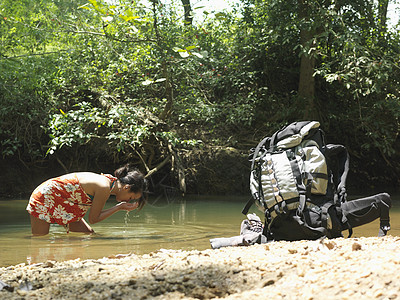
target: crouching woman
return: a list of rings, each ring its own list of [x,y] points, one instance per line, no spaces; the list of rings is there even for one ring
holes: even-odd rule
[[[84,172],[71,173],[45,181],[33,191],[26,209],[30,214],[32,234],[36,236],[49,234],[50,223],[56,223],[65,227],[68,231],[74,232],[93,233],[94,231],[83,218],[89,209],[88,221],[92,224],[102,221],[115,213],[119,211],[131,211],[135,209],[141,209],[144,205],[146,201],[145,197],[147,190],[147,182],[144,176],[141,172],[126,165],[116,170],[113,175]],[[118,204],[108,209],[104,209],[105,204],[111,195],[115,195]]]

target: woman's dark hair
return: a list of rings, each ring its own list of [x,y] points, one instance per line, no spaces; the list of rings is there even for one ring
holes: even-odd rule
[[[114,174],[122,184],[130,186],[130,191],[136,193],[142,193],[142,197],[138,200],[139,204],[138,209],[141,210],[147,201],[148,184],[143,173],[141,173],[137,168],[133,168],[128,164],[115,170]]]

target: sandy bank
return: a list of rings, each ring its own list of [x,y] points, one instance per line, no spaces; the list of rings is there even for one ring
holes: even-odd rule
[[[163,250],[140,256],[129,254],[95,260],[74,260],[63,262],[48,261],[41,264],[29,265],[21,264],[0,269],[0,279],[4,286],[0,292],[0,299],[154,299],[208,299],[213,298],[236,299],[359,299],[391,299],[400,298],[400,237],[387,236],[383,238],[369,238],[341,239],[317,241],[278,242],[248,247],[233,247],[216,250],[194,251]]]

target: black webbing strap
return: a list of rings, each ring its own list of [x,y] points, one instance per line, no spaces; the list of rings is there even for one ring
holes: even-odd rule
[[[318,178],[328,180],[328,175],[324,173],[311,172],[310,174],[311,174],[313,178]]]
[[[306,191],[306,195],[309,199],[311,195],[312,183],[313,177],[310,173],[306,172],[302,174],[305,176],[303,177],[306,183],[305,186]]]
[[[349,226],[348,229],[349,235],[348,233],[348,238],[350,238],[352,236],[353,232],[353,230],[350,224],[347,226]]]
[[[285,200],[281,201],[279,205],[280,205],[281,211],[286,214],[287,212],[288,214],[289,210],[287,206],[287,204]]]
[[[304,233],[308,236],[315,238],[318,238],[323,236],[327,234],[327,229],[324,227],[312,227],[308,225],[304,222],[300,216],[296,215],[294,215],[293,218],[300,226],[300,227]]]
[[[242,214],[247,215],[248,212],[251,207],[255,202],[255,198],[253,198],[258,196],[252,196],[247,202],[245,206],[242,211]]]
[[[254,151],[254,152],[251,165],[251,170],[253,170],[255,161],[261,148],[267,141],[268,139],[269,141],[270,137],[265,137],[257,146]]]
[[[276,146],[277,146],[276,144],[277,136],[283,129],[283,128],[279,130],[272,135],[268,151],[271,153],[275,152],[276,150]]]
[[[343,145],[342,151],[342,155],[341,159],[339,159],[340,170],[341,174],[337,190],[339,197],[340,202],[342,202],[346,201],[346,182],[349,170],[349,155],[345,147]]]
[[[335,192],[335,203],[339,204],[345,202],[347,197],[346,190],[346,182],[349,171],[349,155],[345,147],[342,145],[327,144],[322,148],[323,153],[327,159],[328,165],[328,169],[337,171],[333,173],[333,183],[337,184]],[[335,161],[336,165],[330,165]]]
[[[255,202],[255,201],[261,194],[261,183],[259,182],[259,191],[257,195],[252,195],[252,196],[247,202],[245,206],[242,211],[242,214],[247,215],[248,212],[250,208]],[[257,146],[254,151],[253,156],[251,162],[251,170],[254,170],[255,161],[257,157],[260,150],[263,146],[270,138],[271,137],[265,137]],[[259,177],[261,172],[259,171],[258,177]],[[260,178],[258,178],[258,182],[259,180],[260,182]]]
[[[278,138],[278,134],[280,133],[288,127],[286,126],[280,129],[272,135],[270,145],[269,143],[269,147],[268,151],[272,153],[276,151],[276,146],[277,142],[276,142]]]
[[[378,204],[380,207],[380,229],[386,234],[387,231],[390,230],[390,222],[389,209],[391,208],[391,204],[388,204],[380,199],[377,200]]]
[[[298,213],[302,213],[305,207],[306,203],[306,196],[307,194],[306,187],[303,182],[302,175],[300,170],[294,153],[293,150],[287,150],[286,153],[289,160],[292,171],[296,181],[296,185],[299,193],[299,202]]]
[[[245,206],[242,211],[242,214],[247,215],[248,212],[250,208],[255,202],[262,194],[262,188],[260,180],[261,172],[261,165],[259,165],[257,170],[254,170],[255,161],[261,148],[266,142],[269,138],[270,137],[266,137],[258,144],[254,151],[252,160],[251,165],[251,172],[258,171],[257,178],[259,185],[259,189],[258,194],[254,194],[247,202]]]
[[[321,208],[321,219],[322,227],[327,228],[328,224],[327,225],[328,215],[328,211],[333,205],[333,203],[327,202]]]
[[[346,225],[346,229],[348,229],[349,235],[348,233],[348,238],[350,238],[352,236],[353,232],[352,227],[347,218],[345,213],[342,209],[342,208],[337,206],[336,209],[337,212],[340,217],[341,214],[342,218],[341,220],[342,224]]]
[[[266,240],[267,242],[268,240],[269,235],[270,237],[269,223],[270,223],[266,215],[265,220],[262,233],[260,237],[260,240],[264,236]],[[261,242],[259,243],[262,243],[262,240],[259,241]]]

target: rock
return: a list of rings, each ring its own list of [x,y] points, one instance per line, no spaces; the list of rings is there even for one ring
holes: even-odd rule
[[[362,247],[359,243],[355,242],[352,244],[352,250],[354,251],[358,251],[362,249]]]
[[[264,287],[272,285],[276,282],[275,281],[274,279],[270,279],[266,281],[265,281],[262,286]]]
[[[0,291],[3,290],[7,291],[12,292],[14,289],[4,282],[2,281],[0,281]]]
[[[24,279],[26,280],[21,281],[19,286],[19,290],[22,291],[31,291],[33,288],[32,284],[30,283],[28,279]]]

